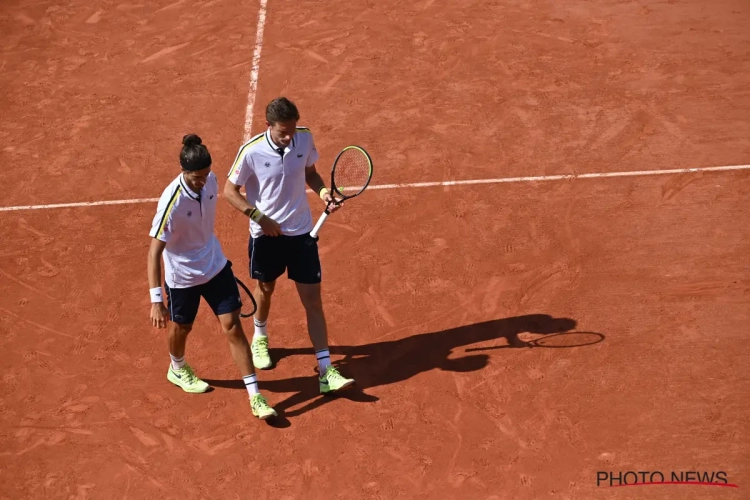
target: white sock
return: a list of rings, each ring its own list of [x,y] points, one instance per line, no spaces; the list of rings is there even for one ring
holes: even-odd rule
[[[328,368],[331,364],[330,359],[330,354],[328,348],[320,351],[316,351],[316,356],[319,366],[319,372],[320,376],[324,375]]]
[[[254,395],[259,393],[256,373],[251,375],[245,376],[244,375],[243,380],[250,397]]]
[[[172,366],[175,370],[182,368],[185,364],[185,360],[184,356],[179,358],[177,358],[170,353],[171,362]]]
[[[254,319],[254,323],[255,327],[254,337],[267,337],[267,321],[262,321],[262,322],[257,319]]]

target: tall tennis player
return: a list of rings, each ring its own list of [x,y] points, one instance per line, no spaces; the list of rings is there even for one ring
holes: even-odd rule
[[[236,209],[249,217],[250,233],[248,249],[250,277],[258,282],[255,295],[259,306],[254,318],[255,329],[251,347],[255,366],[260,369],[270,368],[272,364],[268,348],[267,322],[276,280],[286,272],[289,279],[295,282],[296,288],[306,313],[308,332],[318,363],[319,391],[324,394],[341,390],[353,385],[355,380],[345,377],[331,364],[326,324],[321,295],[321,264],[318,252],[317,240],[310,235],[313,225],[311,210],[307,199],[306,186],[311,188],[327,204],[333,200],[316,168],[318,154],[311,131],[303,127],[298,127],[299,113],[295,104],[282,96],[268,103],[266,110],[267,130],[251,139],[240,148],[224,187],[225,198]],[[244,198],[239,190],[244,186],[246,193]],[[331,213],[339,207],[332,205]]]
[[[225,256],[214,232],[214,226],[218,194],[218,181],[211,169],[212,160],[209,151],[197,135],[190,134],[184,137],[180,160],[182,171],[165,189],[160,198],[150,232],[151,240],[147,265],[152,306],[150,316],[152,325],[161,329],[168,325],[168,345],[171,361],[167,374],[168,380],[188,393],[204,393],[210,386],[198,377],[185,359],[186,342],[197,314],[202,296],[216,316],[229,342],[230,352],[243,378],[249,397],[252,414],[262,420],[278,415],[259,391],[250,348],[239,317],[241,302],[231,263]],[[164,275],[167,306],[162,295],[160,259],[164,261]]]

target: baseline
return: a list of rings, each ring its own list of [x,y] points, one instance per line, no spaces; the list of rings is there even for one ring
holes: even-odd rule
[[[562,180],[649,176],[660,175],[670,175],[701,172],[716,172],[750,170],[750,165],[735,165],[731,166],[702,167],[674,169],[591,173],[516,177],[423,182],[373,185],[368,186],[368,190],[384,190],[448,186],[458,186],[484,184],[517,183],[528,182],[545,182]],[[0,212],[85,207],[112,205],[147,203],[158,202],[158,198],[149,198],[66,203],[39,205],[29,205],[0,207]]]

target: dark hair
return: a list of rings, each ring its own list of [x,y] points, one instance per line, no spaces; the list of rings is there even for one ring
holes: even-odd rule
[[[212,160],[209,152],[206,146],[202,145],[202,140],[198,135],[192,134],[188,134],[183,137],[183,147],[180,156],[180,163],[183,169],[189,171],[195,171],[204,169],[211,166]]]
[[[272,124],[280,122],[285,122],[293,120],[298,121],[300,116],[296,105],[285,97],[278,97],[269,103],[266,108],[266,121]]]

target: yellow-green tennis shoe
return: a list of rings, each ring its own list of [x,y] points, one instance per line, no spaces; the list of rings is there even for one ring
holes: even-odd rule
[[[250,399],[250,404],[252,411],[253,415],[257,417],[262,420],[264,420],[268,418],[277,416],[277,412],[270,406],[269,406],[265,397],[260,394],[254,394]]]
[[[254,337],[251,343],[251,350],[253,364],[256,369],[267,369],[271,367],[272,363],[268,347],[269,344],[267,336],[261,336],[257,337]]]
[[[195,375],[191,367],[187,363],[181,368],[175,370],[171,364],[170,365],[167,376],[168,380],[188,393],[201,393],[206,392],[209,388],[209,384],[203,381]]]
[[[354,379],[350,379],[343,376],[340,373],[335,367],[329,366],[323,376],[319,377],[319,382],[320,392],[323,394],[339,391],[350,387],[355,383]]]

